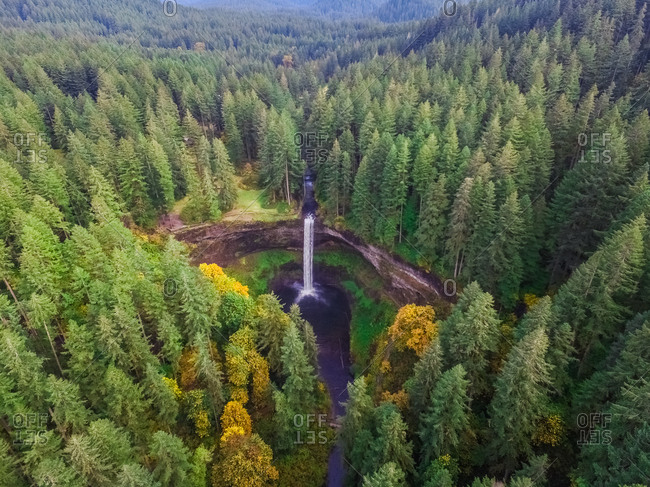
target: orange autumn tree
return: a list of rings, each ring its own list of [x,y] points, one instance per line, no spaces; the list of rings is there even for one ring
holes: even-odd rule
[[[249,298],[249,288],[236,280],[226,275],[221,267],[216,264],[208,264],[204,263],[199,266],[201,271],[206,277],[212,281],[219,293],[224,294],[228,292],[233,292]]]

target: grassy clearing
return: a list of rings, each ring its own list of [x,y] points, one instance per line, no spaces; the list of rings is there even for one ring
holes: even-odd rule
[[[240,183],[238,186],[238,200],[236,206],[230,211],[223,215],[222,221],[241,221],[245,222],[256,221],[270,222],[294,219],[298,217],[298,213],[290,209],[286,203],[269,204],[264,189],[247,189]]]
[[[284,250],[269,250],[248,255],[239,259],[238,263],[225,269],[226,273],[249,287],[250,295],[257,296],[269,292],[269,283],[278,273],[282,266],[290,262],[300,262],[301,256],[297,253]]]
[[[370,351],[373,343],[392,323],[397,312],[397,307],[393,302],[385,298],[375,299],[370,298],[354,281],[345,281],[341,283],[353,298],[352,309],[352,316],[350,324],[350,345],[355,369],[362,369],[366,367],[370,358]]]

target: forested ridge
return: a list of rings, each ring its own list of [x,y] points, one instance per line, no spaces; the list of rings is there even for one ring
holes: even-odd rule
[[[275,295],[255,295],[216,265],[191,266],[188,248],[158,229],[160,218],[172,213],[186,224],[217,221],[236,207],[242,184],[264,189],[264,204],[299,211],[305,168],[315,171],[319,218],[441,276],[454,304],[406,305],[373,344],[371,356],[351,386],[340,433],[350,486],[492,486],[497,479],[510,486],[650,486],[650,311],[649,158],[650,138],[647,5],[641,1],[481,1],[459,6],[455,14],[414,22],[382,23],[411,17],[395,6],[394,18],[342,20],[292,13],[255,13],[182,7],[170,18],[156,2],[38,1],[4,3],[0,15],[0,272],[0,486],[175,486],[322,485],[333,431],[329,424],[315,423],[326,443],[296,444],[296,432],[310,433],[306,419],[329,413],[329,397],[318,379],[316,337],[295,306],[286,314]]]

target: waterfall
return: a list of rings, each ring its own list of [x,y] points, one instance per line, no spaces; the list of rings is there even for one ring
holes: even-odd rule
[[[314,233],[314,215],[307,215],[304,220],[304,237],[303,260],[303,271],[304,277],[303,294],[311,294],[313,291],[313,255]]]

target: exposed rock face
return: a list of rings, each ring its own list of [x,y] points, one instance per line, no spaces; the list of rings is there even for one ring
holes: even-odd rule
[[[303,243],[303,220],[290,221],[267,223],[260,222],[233,224],[220,223],[181,229],[174,233],[177,239],[196,245],[191,258],[196,262],[207,262],[216,263],[221,266],[227,266],[237,259],[250,253],[273,249],[285,249],[301,251]],[[341,232],[317,222],[315,226],[314,247],[335,244],[354,250],[373,266],[385,282],[386,290],[399,304],[432,302],[441,300],[454,301],[453,297],[445,296],[443,282],[436,276],[425,272],[407,263],[398,257],[382,249],[365,243],[349,232]]]

